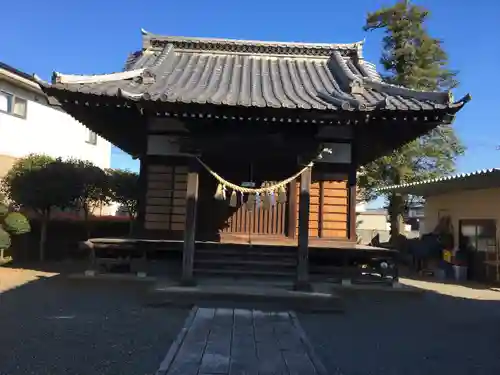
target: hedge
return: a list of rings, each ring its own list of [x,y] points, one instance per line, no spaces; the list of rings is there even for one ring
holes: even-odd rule
[[[87,239],[85,224],[82,220],[61,219],[57,220],[54,219],[49,222],[47,234],[46,253],[46,260],[61,260],[69,258],[81,257],[86,256],[78,249],[78,243]],[[14,237],[11,248],[5,254],[10,255],[16,260],[30,261],[38,259],[38,250],[40,235],[40,221],[35,219],[30,219],[32,229],[30,233]],[[130,226],[130,222],[121,218],[102,217],[90,221],[90,225],[91,237],[95,238],[102,237],[124,237],[128,235]]]

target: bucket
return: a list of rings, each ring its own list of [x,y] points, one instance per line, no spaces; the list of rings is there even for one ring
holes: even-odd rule
[[[435,270],[435,276],[437,280],[442,281],[446,279],[446,273],[444,269],[439,268]]]
[[[453,265],[454,276],[455,280],[460,282],[462,281],[466,281],[467,279],[467,267],[461,266]]]

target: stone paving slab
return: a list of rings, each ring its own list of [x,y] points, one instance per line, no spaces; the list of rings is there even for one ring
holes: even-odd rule
[[[296,375],[326,375],[326,370],[314,353],[313,349],[293,312],[265,312],[257,310],[222,308],[202,308],[194,307],[181,331],[157,371],[157,375]]]

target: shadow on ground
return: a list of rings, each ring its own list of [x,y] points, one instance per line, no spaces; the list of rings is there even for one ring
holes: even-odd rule
[[[69,280],[64,276],[42,277],[21,286],[0,293],[0,374],[18,375],[33,374],[42,375],[105,374],[109,375],[146,374],[154,374],[165,354],[181,328],[187,315],[187,311],[182,309],[157,309],[144,307],[140,299],[144,286],[131,283],[109,282],[80,282]],[[0,268],[0,278],[9,275]],[[50,269],[44,266],[45,272]]]
[[[399,296],[391,293],[374,295],[360,294],[345,299],[346,313],[339,315],[300,315],[301,323],[330,374],[357,375],[394,375],[491,374],[500,373],[500,299],[500,293],[496,300],[461,298],[446,295],[433,291],[429,291],[418,297]]]
[[[74,375],[79,374],[153,374],[180,330],[187,315],[187,310],[175,308],[151,308],[144,305],[141,297],[148,285],[141,283],[90,280],[69,280],[63,275],[51,277],[43,277],[0,294],[0,374]],[[500,373],[500,298],[492,290],[471,289],[470,298],[459,298],[434,291],[416,296],[400,295],[396,293],[357,293],[345,296],[346,313],[342,314],[299,314],[300,321],[315,349],[330,374],[357,375],[394,375],[491,374]],[[36,267],[46,272],[58,272],[63,270],[60,264],[47,264]],[[438,289],[447,288],[447,294],[454,285],[441,285]],[[74,270],[70,266],[63,274]],[[9,268],[13,273],[20,269]]]

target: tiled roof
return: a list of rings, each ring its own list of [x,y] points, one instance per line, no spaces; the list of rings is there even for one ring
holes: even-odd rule
[[[348,44],[328,44],[294,43],[158,36],[143,31],[143,51],[131,54],[127,60],[124,72],[101,75],[81,76],[54,73],[52,88],[94,95],[121,96],[131,100],[150,100],[154,101],[209,104],[233,106],[310,109],[323,110],[371,110],[376,109],[399,110],[427,110],[453,108],[458,109],[465,101],[452,103],[449,93],[415,91],[383,83],[373,65],[363,60],[361,52],[363,42]]]
[[[496,187],[500,187],[500,169],[496,168],[480,170],[468,173],[464,173],[416,182],[390,186],[377,189],[379,193],[392,192],[396,192],[404,194],[409,194],[425,196],[428,195],[435,195],[460,190],[476,190]]]
[[[36,83],[36,79],[31,75],[28,74],[5,63],[1,62],[0,63],[0,69],[3,69],[11,73],[21,77],[25,79],[33,82]]]

